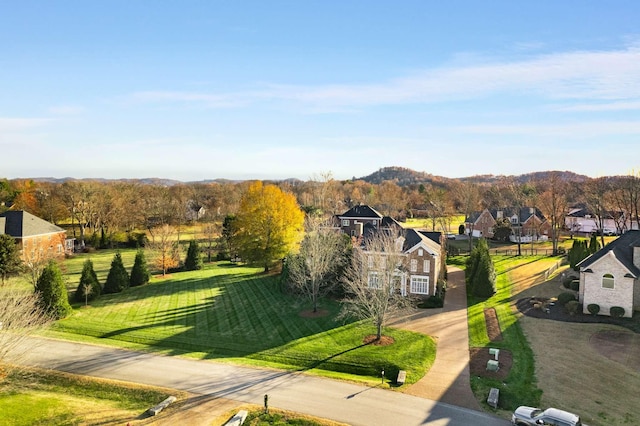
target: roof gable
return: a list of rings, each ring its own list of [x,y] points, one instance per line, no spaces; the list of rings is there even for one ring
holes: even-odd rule
[[[25,211],[8,211],[0,214],[0,216],[3,220],[0,223],[0,232],[11,236],[15,238],[24,238],[36,236],[66,232],[64,229],[44,220]]]
[[[344,218],[361,218],[382,219],[383,215],[378,212],[374,209],[367,205],[358,205],[353,207],[343,214],[337,217]]]
[[[625,268],[635,276],[640,276],[640,271],[633,261],[633,255],[634,247],[640,247],[640,230],[631,230],[614,240],[598,251],[576,265],[582,270],[590,267],[605,256],[609,254],[613,255]]]
[[[440,244],[433,240],[428,234],[435,234],[433,233],[424,232],[411,229],[405,229],[405,240],[403,248],[403,252],[410,253],[419,248],[423,248],[432,255],[435,256],[439,255],[441,247]]]

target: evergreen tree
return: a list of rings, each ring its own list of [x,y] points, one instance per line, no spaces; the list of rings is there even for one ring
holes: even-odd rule
[[[100,285],[91,260],[87,259],[84,263],[79,284],[74,296],[75,301],[80,302],[86,302],[90,300],[93,300],[101,294],[102,290]]]
[[[598,251],[601,247],[596,235],[594,233],[591,237],[588,248],[588,254],[592,254]]]
[[[7,275],[15,273],[19,271],[22,262],[20,257],[19,248],[14,238],[9,235],[2,233],[4,234],[0,234],[0,276],[3,285]]]
[[[489,253],[488,244],[484,238],[480,238],[476,246],[472,251],[466,263],[465,278],[470,292],[475,296],[484,298],[489,297],[495,293],[496,289],[496,278],[494,266]]]
[[[112,293],[117,293],[122,291],[129,286],[129,277],[122,261],[121,255],[118,251],[115,255],[112,261],[111,266],[104,286],[103,293],[107,294]]]
[[[487,298],[496,293],[496,276],[494,266],[489,253],[488,250],[481,252],[475,276],[473,277],[474,281],[473,288],[473,294],[478,297]]]
[[[590,255],[589,249],[585,240],[574,240],[572,247],[568,253],[568,258],[570,266],[573,270],[577,270],[577,264]],[[597,240],[595,243],[598,244]]]
[[[203,264],[201,254],[201,250],[196,240],[190,241],[184,266],[187,271],[197,270],[202,269]]]
[[[150,276],[143,249],[139,249],[136,254],[133,267],[131,272],[130,281],[130,285],[131,287],[143,285],[149,282]]]
[[[44,269],[39,278],[36,285],[36,292],[40,306],[55,319],[59,319],[64,318],[72,312],[72,308],[69,303],[66,287],[59,267],[55,261],[51,260]]]

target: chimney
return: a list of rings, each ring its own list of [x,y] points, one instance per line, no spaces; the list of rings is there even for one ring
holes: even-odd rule
[[[503,212],[504,211],[501,210],[497,211],[496,216],[497,219],[502,219],[503,217]]]
[[[633,249],[633,263],[636,267],[640,269],[640,246],[634,246]]]

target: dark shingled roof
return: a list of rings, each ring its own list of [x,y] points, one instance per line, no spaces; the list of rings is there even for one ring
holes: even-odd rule
[[[358,218],[372,218],[382,219],[383,215],[367,205],[359,205],[353,207],[343,214],[338,216],[341,218],[355,217]]]
[[[633,264],[633,255],[634,247],[640,247],[640,230],[630,230],[611,242],[597,252],[586,258],[577,265],[582,269],[588,267],[612,251],[614,255],[621,263],[626,268],[636,277],[640,277],[640,269]]]
[[[16,238],[22,238],[65,232],[64,229],[24,211],[6,211],[0,215],[0,234],[6,234]]]

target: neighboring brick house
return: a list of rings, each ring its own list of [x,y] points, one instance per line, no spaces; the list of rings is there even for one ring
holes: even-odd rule
[[[24,211],[6,211],[0,215],[0,234],[6,234],[12,236],[17,242],[21,251],[21,256],[23,260],[37,258],[61,257],[65,255],[65,252],[72,252],[73,246],[73,240],[66,239],[66,231],[59,227]]]
[[[336,216],[340,230],[344,233],[353,237],[355,241],[363,242],[361,236],[387,229],[401,230],[402,253],[407,257],[407,271],[398,275],[400,293],[405,296],[414,296],[425,298],[435,295],[438,290],[438,286],[442,285],[446,268],[444,245],[446,241],[441,232],[429,232],[412,229],[405,229],[396,221],[392,218],[382,215],[369,206],[361,205],[354,207],[343,214]]]
[[[579,302],[582,303],[584,313],[588,313],[588,304],[596,304],[600,306],[599,315],[610,315],[610,309],[615,306],[624,307],[624,317],[631,317],[634,310],[640,310],[640,231],[632,230],[627,232],[581,262],[577,265],[580,270]]]
[[[465,230],[467,235],[471,235],[475,237],[482,237],[489,238],[493,237],[493,229],[496,223],[496,217],[490,210],[486,209],[482,211],[474,212],[465,219]]]
[[[471,234],[475,237],[479,237],[492,238],[494,234],[493,229],[498,220],[505,218],[509,220],[511,224],[514,238],[511,239],[516,242],[516,236],[520,235],[523,241],[532,239],[536,240],[548,235],[550,231],[550,224],[538,208],[532,207],[523,207],[521,208],[514,208],[486,209],[480,212],[474,212],[465,219],[465,229],[467,234]]]

